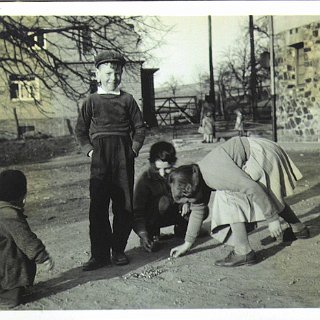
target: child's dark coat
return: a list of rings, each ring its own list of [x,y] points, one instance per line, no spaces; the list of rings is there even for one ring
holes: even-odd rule
[[[36,263],[41,263],[47,260],[49,257],[44,245],[31,230],[22,209],[12,205],[8,202],[0,201],[0,289],[5,290],[10,290],[15,288],[28,286],[33,284],[36,272]]]

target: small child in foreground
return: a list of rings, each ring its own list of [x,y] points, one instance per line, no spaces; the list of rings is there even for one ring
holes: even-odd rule
[[[27,190],[27,181],[25,176],[21,171],[15,170],[5,170],[0,173],[0,308],[8,309],[16,306],[22,302],[21,298],[26,287],[34,285],[33,284],[36,273],[36,264],[44,264],[47,270],[52,270],[54,265],[53,261],[46,250],[44,245],[31,230],[24,214],[24,207]]]

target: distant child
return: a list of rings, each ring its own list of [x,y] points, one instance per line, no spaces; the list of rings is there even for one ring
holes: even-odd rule
[[[53,268],[53,261],[46,250],[44,245],[31,230],[24,214],[24,207],[27,191],[27,181],[25,176],[21,171],[15,170],[5,170],[0,173],[0,308],[12,308],[21,303],[21,298],[25,288],[33,285],[36,273],[36,264],[44,264],[48,271]]]
[[[203,139],[202,143],[211,143],[213,142],[214,124],[215,126],[214,121],[213,114],[211,111],[207,111],[204,115],[202,121],[203,135]]]
[[[100,268],[110,263],[110,249],[112,249],[112,261],[117,265],[124,265],[129,263],[128,257],[124,253],[128,238],[132,229],[133,221],[132,203],[134,178],[134,158],[138,156],[139,151],[143,144],[145,136],[145,131],[142,114],[137,103],[131,94],[122,91],[119,87],[125,62],[123,56],[114,51],[104,51],[96,56],[95,61],[97,80],[99,84],[98,91],[89,95],[83,104],[77,122],[75,131],[80,144],[85,154],[91,158],[90,193],[90,207],[89,212],[91,251],[91,257],[88,262],[83,265],[83,270],[88,271]],[[109,220],[109,209],[110,199],[112,200],[113,222],[112,229]]]
[[[167,178],[177,160],[175,148],[171,143],[164,141],[160,141],[152,145],[150,149],[149,160],[149,168],[141,174],[136,184],[134,192],[134,230],[140,238],[141,244],[147,252],[157,251],[158,247],[158,242],[160,234],[160,228],[163,227],[174,225],[174,231],[176,235],[184,237],[187,228],[188,220],[181,216],[180,205],[174,203],[171,193]],[[187,212],[183,213],[187,216]]]
[[[236,114],[236,120],[234,130],[237,130],[240,137],[244,135],[244,128],[243,119],[243,115],[240,110],[241,109],[237,109],[233,112]]]

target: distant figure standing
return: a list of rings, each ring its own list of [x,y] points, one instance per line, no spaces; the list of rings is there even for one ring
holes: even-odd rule
[[[236,115],[236,120],[234,130],[237,130],[240,137],[241,136],[244,134],[243,116],[242,111],[241,113],[240,109],[236,109],[234,112]]]
[[[211,111],[207,111],[204,115],[202,121],[203,136],[203,140],[202,143],[212,143],[213,141],[214,123],[213,113]]]

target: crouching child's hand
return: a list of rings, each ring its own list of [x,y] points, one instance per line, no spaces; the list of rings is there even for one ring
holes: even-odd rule
[[[53,270],[54,266],[54,262],[52,258],[49,255],[49,257],[45,262],[44,260],[43,265],[46,271],[50,271]]]
[[[183,205],[182,203],[181,210],[181,216],[185,218],[187,220],[188,220],[191,212],[190,205],[190,203],[184,203]]]
[[[144,249],[148,252],[152,252],[153,250],[154,243],[153,242],[149,237],[147,233],[145,232],[143,232],[139,234],[141,241],[141,243]]]

